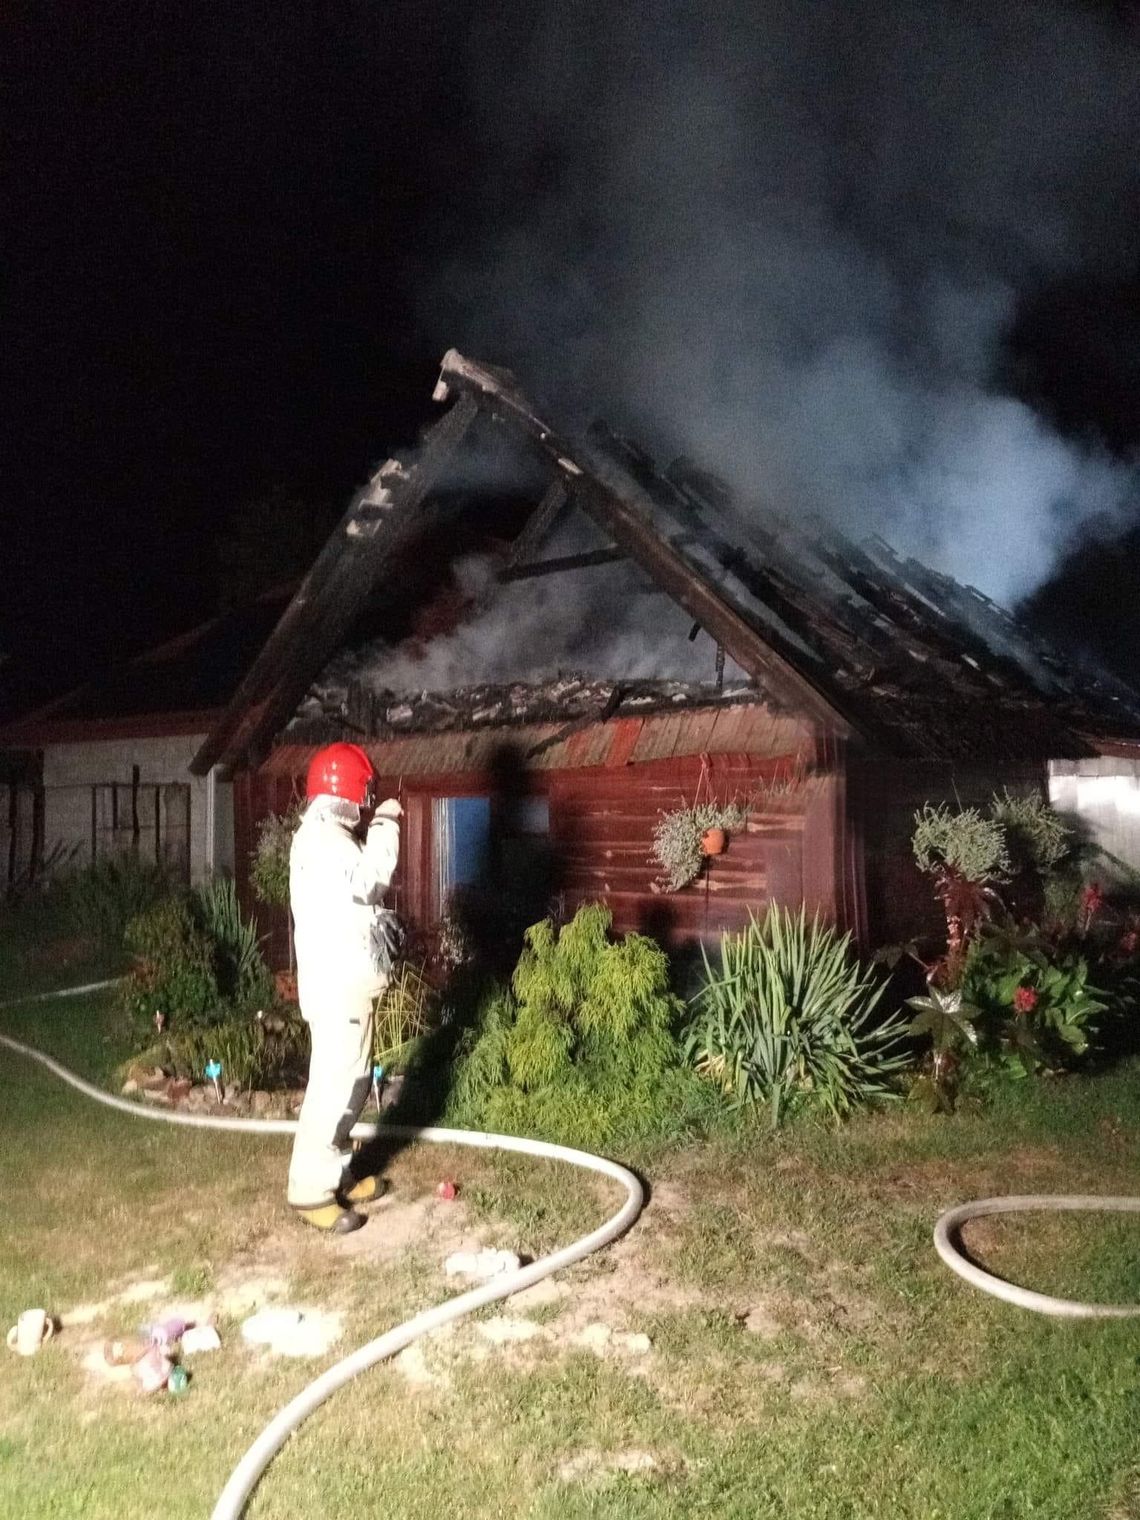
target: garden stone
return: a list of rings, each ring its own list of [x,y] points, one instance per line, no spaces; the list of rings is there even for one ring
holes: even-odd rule
[[[201,1085],[191,1087],[184,1100],[184,1105],[187,1110],[198,1112],[204,1110],[210,1105],[213,1096],[211,1091]]]
[[[172,1103],[183,1103],[192,1089],[192,1082],[187,1078],[180,1078],[170,1082],[167,1090]]]
[[[142,1097],[146,1100],[152,1103],[165,1105],[169,1105],[171,1101],[170,1097],[167,1091],[153,1088],[142,1088]]]
[[[136,1094],[139,1090],[139,1082],[129,1077],[124,1083],[121,1089],[121,1095],[128,1096]]]
[[[268,1113],[272,1104],[272,1098],[268,1092],[261,1090],[256,1090],[250,1096],[250,1108],[253,1114],[258,1117],[265,1117]]]

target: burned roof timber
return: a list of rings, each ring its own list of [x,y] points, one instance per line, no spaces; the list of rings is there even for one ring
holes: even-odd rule
[[[219,762],[228,775],[239,762],[260,750],[293,713],[317,673],[347,631],[362,600],[371,592],[388,562],[424,525],[426,506],[450,459],[479,411],[475,400],[464,397],[431,427],[415,460],[409,465],[388,458],[345,513],[235,695],[223,719],[196,754],[190,767],[193,774],[204,774]]]
[[[1093,752],[1094,743],[1140,741],[1140,699],[1121,684],[1075,677],[1063,661],[982,595],[878,544],[857,545],[829,525],[782,519],[774,512],[742,517],[726,485],[687,461],[677,460],[662,473],[642,449],[595,423],[581,448],[564,440],[535,413],[510,374],[448,351],[434,399],[453,402],[408,465],[389,459],[350,507],[248,674],[224,718],[193,760],[196,774],[218,763],[227,774],[244,761],[256,763],[298,706],[393,559],[442,511],[431,497],[477,413],[507,426],[526,452],[540,459],[550,484],[506,556],[499,581],[575,571],[625,556],[692,617],[753,679],[771,710],[795,713],[822,735],[860,736],[892,753],[939,759],[1075,757]],[[535,557],[566,508],[581,510],[605,534],[605,546],[573,555]]]
[[[842,710],[794,666],[718,595],[714,587],[653,529],[634,503],[603,482],[576,458],[575,450],[534,413],[504,372],[471,361],[452,349],[444,357],[435,399],[446,400],[453,390],[477,396],[499,420],[512,422],[554,462],[573,501],[670,596],[688,613],[749,673],[779,700],[800,711],[833,734],[848,736],[854,727]]]

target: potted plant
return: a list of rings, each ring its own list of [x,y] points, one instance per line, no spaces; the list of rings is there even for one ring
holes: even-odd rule
[[[749,808],[741,802],[725,804],[710,801],[680,808],[662,814],[654,833],[653,855],[665,873],[664,879],[654,884],[657,890],[678,891],[698,876],[707,858],[722,853],[726,847],[728,835],[746,824]]]

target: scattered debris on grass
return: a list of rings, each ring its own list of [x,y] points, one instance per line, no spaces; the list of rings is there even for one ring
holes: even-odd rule
[[[485,1248],[478,1252],[455,1252],[448,1256],[443,1264],[446,1276],[463,1276],[478,1281],[485,1281],[502,1274],[518,1270],[521,1264],[519,1256],[510,1251]]]

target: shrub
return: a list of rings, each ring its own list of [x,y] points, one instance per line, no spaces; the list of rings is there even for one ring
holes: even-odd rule
[[[260,822],[257,842],[250,861],[250,882],[259,901],[271,906],[289,906],[289,856],[293,837],[304,809],[303,802],[296,802],[284,815],[270,814]]]
[[[803,907],[797,914],[774,905],[739,935],[723,935],[719,971],[704,960],[705,984],[693,1001],[696,1010],[684,1048],[699,1070],[715,1079],[738,1105],[768,1105],[774,1127],[790,1108],[818,1109],[838,1119],[863,1102],[894,1097],[892,1079],[907,1063],[901,1048],[902,1025],[898,1018],[879,1019],[877,1009],[883,989],[852,955],[850,937],[815,919],[809,924]]]
[[[918,866],[924,873],[936,875],[945,869],[971,882],[1003,879],[1008,874],[1011,862],[1002,825],[993,818],[987,819],[975,808],[952,811],[944,804],[934,807],[928,803],[916,814],[912,845]]]
[[[190,894],[169,897],[132,920],[125,934],[126,948],[135,956],[135,965],[126,985],[126,1004],[134,1017],[150,1026],[157,1012],[171,1032],[215,1026],[239,1012],[268,1007],[274,999],[274,984],[261,955],[255,928],[242,917],[232,880],[218,880]]]
[[[912,846],[918,867],[931,876],[946,918],[947,938],[945,957],[926,968],[928,979],[948,989],[959,987],[972,939],[995,913],[1025,921],[1038,918],[1046,906],[1049,880],[1070,850],[1070,829],[1038,791],[1018,796],[1007,791],[993,796],[986,817],[976,807],[956,810],[927,803],[915,816]]]
[[[509,989],[496,985],[483,997],[474,1028],[461,1044],[449,1109],[451,1120],[489,1129],[531,1133],[568,1143],[598,1146],[618,1137],[629,1139],[669,1125],[684,1108],[686,1080],[673,1031],[682,1005],[670,991],[667,956],[651,939],[633,933],[617,941],[609,937],[612,917],[608,909],[597,904],[584,906],[561,930],[549,919],[531,927]]]
[[[1098,1015],[1108,1010],[1099,988],[1090,985],[1087,959],[1077,948],[1055,944],[1038,931],[989,928],[976,939],[967,955],[960,989],[946,992],[932,985],[925,996],[908,999],[916,1015],[909,1027],[910,1034],[932,1038],[930,1070],[917,1082],[914,1095],[927,1098],[935,1109],[950,1110],[960,1086],[984,1087],[995,1072],[1019,1078],[1039,1071],[1069,1069],[1089,1052]]]
[[[125,946],[136,958],[136,964],[125,986],[126,1007],[137,1021],[149,1026],[158,1012],[168,1020],[191,1026],[215,1023],[220,1015],[220,1000],[213,945],[192,911],[188,898],[174,896],[151,907],[127,924]]]
[[[62,877],[53,890],[58,893],[66,913],[79,932],[95,940],[105,950],[115,953],[122,952],[127,925],[170,893],[168,882],[157,865],[128,853],[103,857],[83,869]]]
[[[264,1020],[253,1017],[233,1017],[208,1028],[197,1027],[174,1033],[167,1042],[169,1054],[177,1072],[201,1082],[207,1062],[217,1059],[222,1065],[222,1082],[248,1089],[276,1087],[300,1079],[307,1070],[309,1051],[308,1029],[299,1016],[278,1014]]]
[[[990,818],[1002,831],[1013,871],[1033,871],[1045,876],[1054,870],[1069,851],[1071,831],[1059,814],[1048,804],[1038,791],[1019,796],[1011,794],[1007,789],[1000,797],[995,795],[990,806]]]
[[[1029,1073],[1044,1067],[1064,1068],[1088,1051],[1095,1017],[1107,1009],[1096,988],[1090,987],[1086,957],[1070,949],[1054,946],[1035,930],[1022,933],[992,931],[979,938],[968,956],[963,983],[963,998],[977,1009],[981,1049],[1006,1055],[1017,1069]]]

